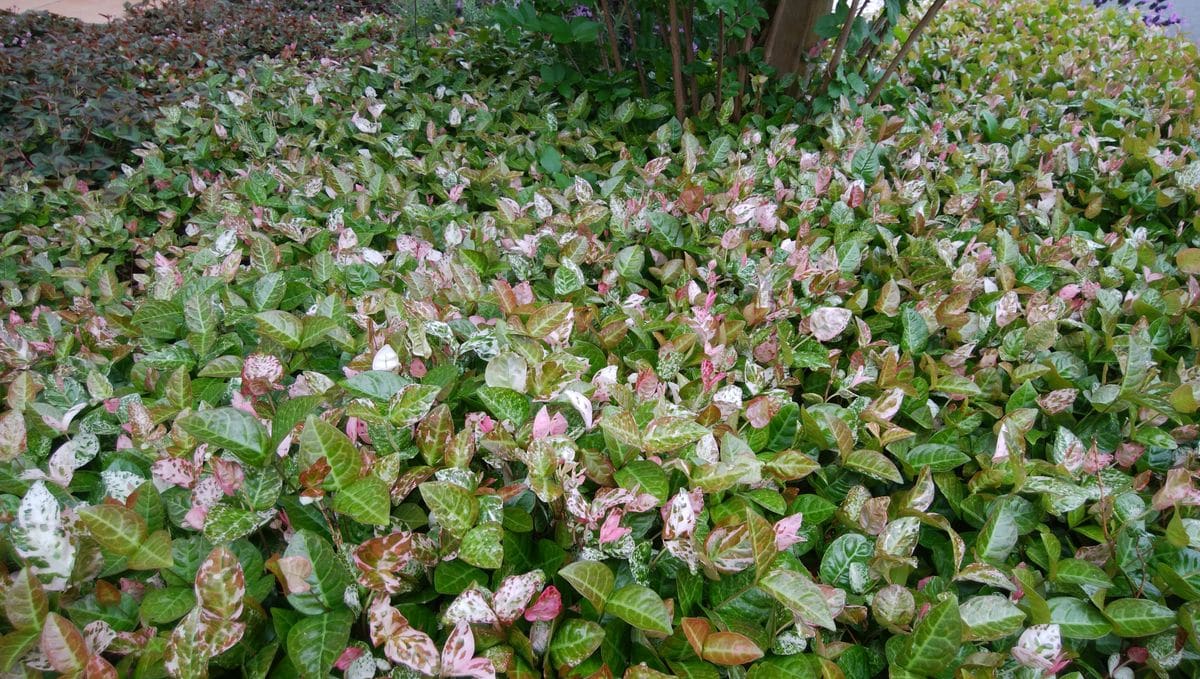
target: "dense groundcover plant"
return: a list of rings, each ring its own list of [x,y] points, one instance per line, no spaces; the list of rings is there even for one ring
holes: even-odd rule
[[[151,140],[124,159],[114,182],[48,184],[12,173],[0,201],[0,384],[0,493],[4,539],[0,668],[14,676],[251,677],[876,677],[1194,676],[1200,666],[1200,490],[1196,489],[1200,264],[1196,53],[1123,14],[1098,15],[1074,1],[950,3],[876,106],[841,107],[803,127],[707,113],[680,126],[661,101],[597,103],[527,86],[548,57],[481,30],[445,30],[416,42],[393,19],[367,18],[344,27],[343,48],[312,64],[265,59],[233,73],[207,68],[188,99],[162,109]]]
[[[259,55],[294,55],[318,59],[337,35],[339,22],[367,11],[382,11],[394,5],[386,0],[187,0],[129,2],[124,19],[106,24],[90,24],[44,12],[13,13],[0,2],[0,171],[6,174],[30,171],[53,180],[67,174],[91,181],[107,181],[130,149],[153,137],[152,127],[159,106],[177,102],[193,74],[215,66],[234,71]]]

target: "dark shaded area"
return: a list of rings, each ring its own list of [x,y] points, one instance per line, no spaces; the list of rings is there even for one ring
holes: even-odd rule
[[[181,2],[145,3],[132,8],[126,19],[98,25],[44,13],[17,14],[0,10],[0,169],[5,175],[30,171],[47,178],[74,175],[87,180],[102,180],[114,171],[128,150],[148,138],[159,107],[184,97],[189,74],[211,63],[231,70],[260,55],[318,57],[337,39],[339,22],[368,11],[385,12],[395,3],[384,0],[350,0],[334,3],[317,0],[189,0]]]

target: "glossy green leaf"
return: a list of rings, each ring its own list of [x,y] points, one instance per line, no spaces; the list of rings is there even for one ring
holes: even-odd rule
[[[436,385],[413,384],[401,388],[399,392],[393,397],[389,405],[388,418],[391,423],[399,427],[406,427],[418,423],[429,411],[432,407],[437,395],[441,388]]]
[[[481,524],[469,530],[463,538],[459,551],[459,557],[467,563],[478,568],[493,569],[500,568],[503,557],[503,550],[498,548],[502,539],[502,529],[500,523],[490,522]]]
[[[328,422],[311,414],[307,419],[299,439],[301,460],[304,465],[312,465],[324,457],[330,468],[327,484],[333,491],[346,487],[358,480],[362,473],[361,455],[347,436]]]
[[[301,557],[311,563],[312,569],[304,579],[307,585],[306,591],[293,591],[287,595],[287,600],[296,610],[305,615],[318,615],[328,610],[343,607],[345,590],[351,583],[351,577],[327,540],[314,532],[307,530],[299,530],[293,536],[284,553],[284,557]]]
[[[429,507],[435,520],[456,536],[464,536],[474,526],[479,515],[479,502],[470,491],[456,484],[445,482],[427,482],[419,485],[421,495]]]
[[[277,342],[286,348],[294,350],[299,348],[302,340],[303,332],[303,326],[300,319],[285,311],[275,310],[268,310],[254,316],[260,334]]]
[[[171,539],[168,530],[159,530],[148,535],[145,540],[138,545],[133,554],[129,556],[128,565],[132,570],[155,570],[171,567],[174,563],[173,559]]]
[[[847,456],[843,463],[846,468],[853,470],[880,481],[889,481],[895,483],[903,483],[903,478],[895,464],[879,452],[861,449],[852,452]]]
[[[250,466],[263,466],[268,460],[268,435],[266,429],[254,416],[236,408],[225,407],[195,412],[179,419],[179,424],[187,432],[202,442],[228,450],[240,460]]]
[[[204,529],[204,535],[212,544],[227,544],[249,535],[256,531],[276,516],[273,510],[254,512],[229,504],[221,503],[211,508],[205,520]]]
[[[170,587],[158,589],[149,590],[143,598],[140,609],[141,618],[147,623],[155,625],[162,625],[176,621],[189,612],[196,605],[196,597],[191,588],[183,587]]]
[[[627,465],[615,473],[613,478],[622,487],[632,491],[646,493],[655,496],[662,504],[667,501],[670,488],[666,474],[659,465],[647,460],[637,460]]]
[[[372,525],[387,526],[391,520],[390,514],[391,506],[390,489],[387,483],[375,476],[366,476],[352,483],[335,494],[332,505],[335,511],[361,523]]]
[[[1090,603],[1073,597],[1054,597],[1047,601],[1050,613],[1049,622],[1059,625],[1063,638],[1087,640],[1100,638],[1112,632],[1113,627],[1100,611]]]
[[[555,632],[549,646],[549,652],[555,666],[569,668],[577,666],[589,657],[600,647],[605,635],[604,629],[597,623],[577,618],[572,618],[563,622]]]
[[[856,533],[847,533],[836,538],[825,550],[821,558],[819,573],[822,582],[842,588],[851,588],[855,583],[864,581],[868,574],[868,560],[874,551],[871,541],[863,535]]]
[[[760,587],[809,624],[831,630],[836,628],[827,601],[818,586],[809,578],[790,570],[776,570],[766,575],[760,582]]]
[[[359,373],[342,381],[341,385],[348,391],[356,396],[386,402],[407,385],[411,384],[411,380],[389,371],[372,370]]]
[[[959,605],[959,612],[964,628],[964,637],[982,641],[993,641],[1001,639],[1020,630],[1025,620],[1025,614],[1006,597],[999,595],[984,595],[970,598]]]
[[[607,612],[639,629],[664,634],[670,634],[672,630],[671,616],[662,598],[649,588],[631,583],[615,591],[608,598],[606,606]]]
[[[353,616],[349,611],[337,611],[304,618],[292,626],[287,636],[287,648],[289,656],[300,676],[306,679],[323,679],[329,675],[334,663],[344,650],[350,635]]]
[[[540,307],[530,316],[526,323],[526,331],[532,336],[540,339],[545,337],[551,332],[563,325],[569,319],[572,309],[572,305],[568,303],[554,303]]]
[[[969,456],[954,446],[938,444],[922,444],[913,447],[900,456],[904,463],[915,469],[927,467],[934,472],[948,472],[958,468],[970,460]]]
[[[575,561],[559,569],[558,575],[568,582],[575,590],[592,604],[596,611],[602,612],[614,588],[615,578],[611,569],[605,564],[594,561]]]
[[[647,427],[642,437],[642,445],[647,452],[657,454],[671,451],[692,443],[709,433],[709,429],[695,422],[680,418],[668,418],[653,419]]]
[[[24,568],[13,576],[12,583],[3,594],[3,607],[5,615],[12,627],[18,630],[40,630],[49,610],[49,602],[42,584],[34,575],[30,568]]]
[[[1111,622],[1114,633],[1122,637],[1145,637],[1167,630],[1175,624],[1175,611],[1161,604],[1147,599],[1124,598],[1107,603],[1103,612],[1105,617]]]
[[[41,636],[41,629],[28,628],[30,629],[19,629],[0,636],[0,669],[7,672],[12,670],[20,660],[37,647]]]
[[[1065,559],[1058,563],[1055,580],[1061,584],[1086,585],[1099,588],[1108,588],[1112,586],[1112,581],[1103,570],[1089,562],[1077,559]]]
[[[480,387],[476,393],[486,409],[497,419],[510,422],[518,426],[524,424],[530,417],[530,404],[528,398],[522,394],[507,388],[497,387]]]
[[[94,539],[104,548],[122,556],[132,556],[149,535],[143,518],[131,509],[116,505],[100,505],[79,510],[80,518]]]
[[[960,616],[958,602],[954,596],[947,596],[938,603],[915,625],[912,635],[906,639],[898,658],[899,664],[906,669],[928,675],[939,674],[953,667],[953,663],[963,639],[964,629],[963,622]]]

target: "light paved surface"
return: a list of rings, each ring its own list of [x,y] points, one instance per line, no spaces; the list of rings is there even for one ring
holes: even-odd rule
[[[100,23],[106,22],[109,17],[115,18],[121,16],[124,11],[124,0],[0,0],[0,8],[10,9],[17,11],[41,10],[76,18],[89,22]]]
[[[1173,0],[1172,5],[1173,9],[1183,20],[1183,31],[1194,41],[1200,42],[1200,0]]]

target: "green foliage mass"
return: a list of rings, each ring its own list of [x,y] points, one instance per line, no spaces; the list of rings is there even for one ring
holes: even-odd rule
[[[202,65],[185,100],[163,107],[149,138],[120,158],[118,177],[93,187],[10,172],[0,203],[0,500],[3,507],[0,669],[23,676],[270,677],[474,676],[891,677],[1194,676],[1200,669],[1200,492],[1194,483],[1200,402],[1200,171],[1195,50],[1123,13],[1099,14],[1071,0],[950,3],[874,106],[844,100],[800,124],[764,112],[735,123],[718,107],[680,125],[663,99],[603,101],[593,93],[528,87],[559,55],[481,28],[412,37],[392,18],[350,21],[326,60],[258,59],[237,72]]]

